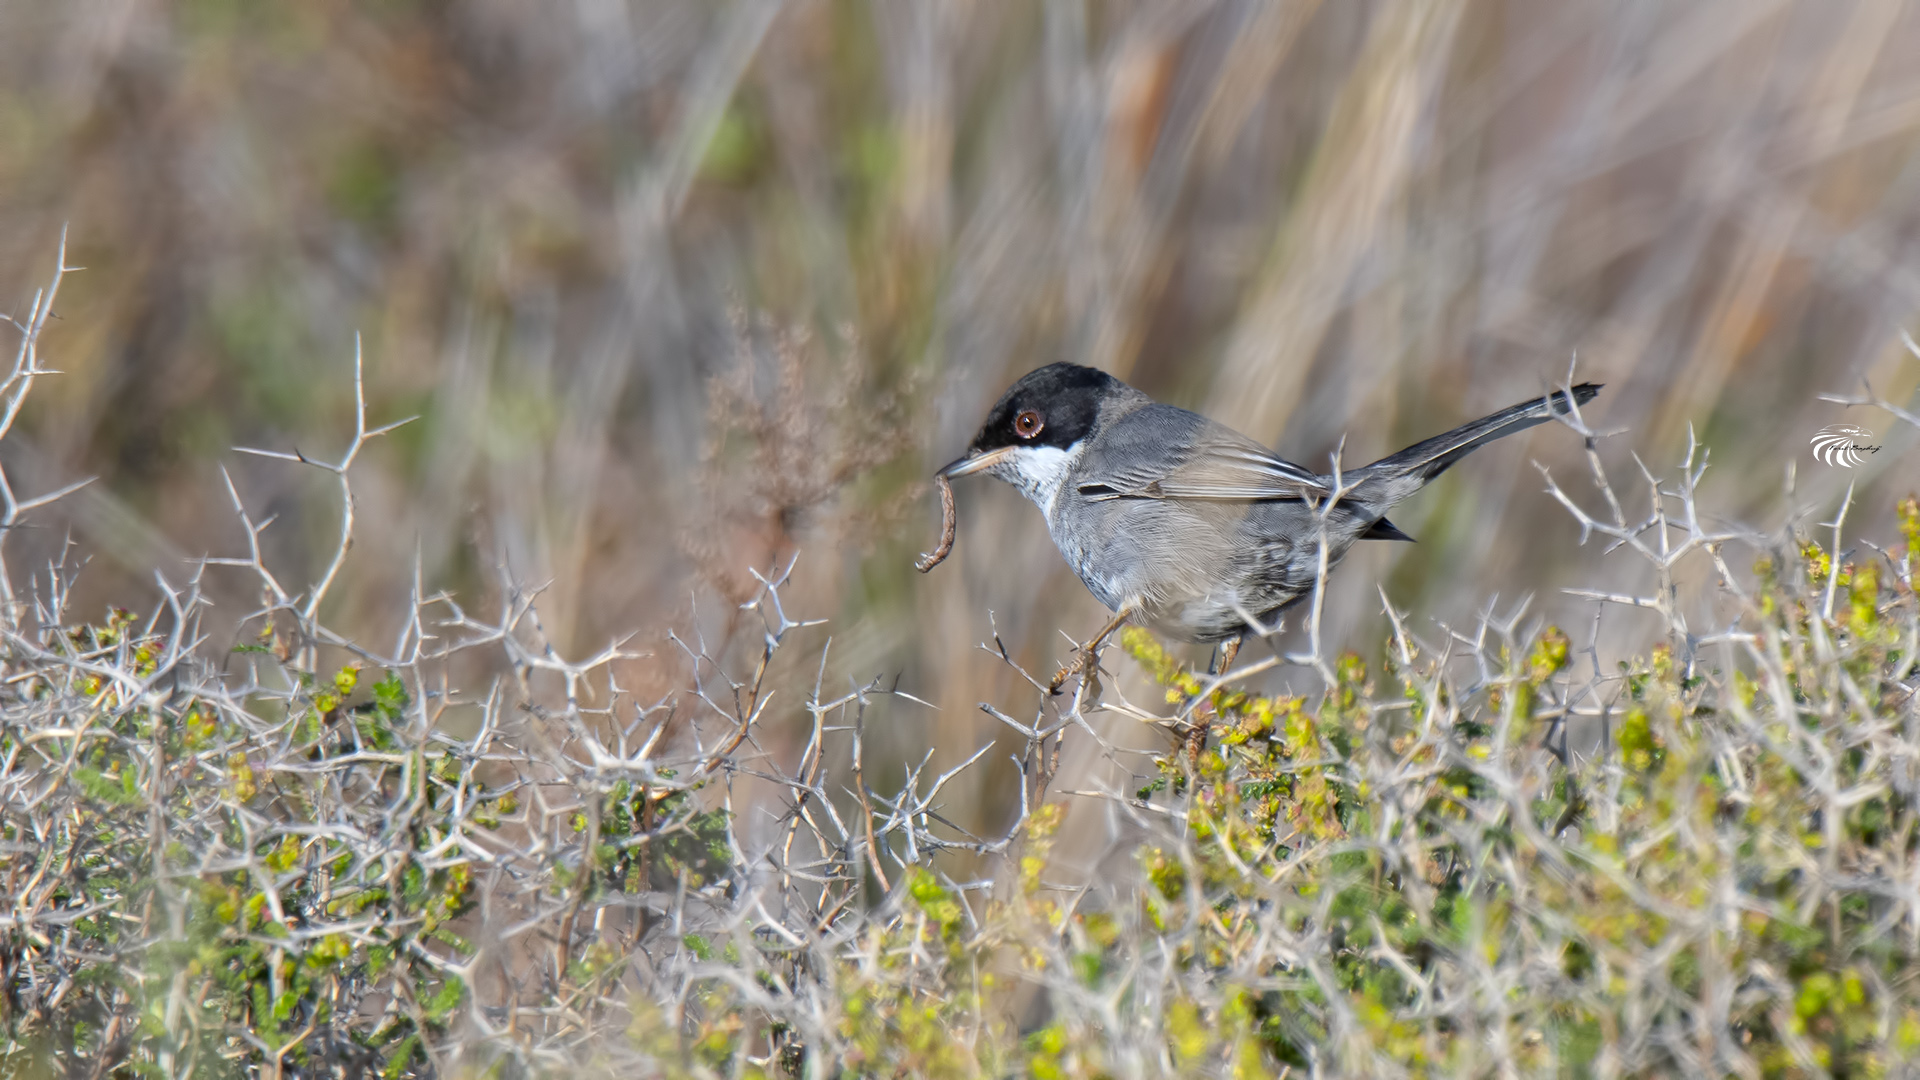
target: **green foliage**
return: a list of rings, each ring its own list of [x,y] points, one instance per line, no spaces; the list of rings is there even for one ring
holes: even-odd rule
[[[1551,748],[1574,700],[1568,636],[1550,626],[1504,649],[1493,677],[1464,688],[1411,641],[1390,646],[1384,690],[1356,655],[1336,662],[1336,683],[1320,701],[1219,690],[1210,696],[1212,746],[1196,760],[1170,751],[1133,799],[1183,823],[1137,848],[1141,888],[1107,887],[1075,901],[1040,886],[1059,806],[1030,818],[1019,892],[962,911],[952,890],[928,869],[909,873],[897,914],[870,929],[833,976],[843,1018],[830,1060],[852,1074],[1102,1076],[1125,1068],[1129,1049],[1106,1024],[1150,1034],[1175,1074],[1256,1076],[1317,1067],[1350,1074],[1475,1075],[1503,1064],[1528,1075],[1674,1075],[1749,1070],[1764,1076],[1887,1075],[1920,1048],[1919,908],[1893,898],[1893,872],[1911,860],[1916,810],[1889,779],[1905,724],[1879,704],[1898,697],[1918,619],[1907,563],[1840,562],[1810,543],[1775,563],[1743,625],[1757,644],[1715,666],[1663,644],[1603,682],[1584,736],[1603,741],[1564,764]],[[1204,683],[1142,630],[1126,631],[1121,647],[1182,706]],[[1037,986],[1049,987],[1055,1016],[1023,1030],[1015,1003]],[[1835,573],[1841,602],[1823,617],[1822,590]],[[1628,1031],[1671,1033],[1672,1041],[1621,1042]],[[1077,993],[1117,1011],[1068,1007]],[[1805,647],[1822,634],[1831,645],[1824,660]],[[1690,1042],[1703,1025],[1715,1035],[1704,1049]]]
[[[1920,1051],[1920,907],[1900,887],[1920,823],[1898,763],[1912,759],[1910,678],[1920,619],[1910,557],[1839,558],[1801,541],[1758,564],[1736,642],[1716,655],[1675,639],[1597,679],[1578,678],[1569,636],[1550,626],[1478,649],[1471,680],[1401,632],[1377,667],[1346,653],[1317,698],[1214,689],[1143,630],[1126,630],[1120,643],[1180,717],[1207,716],[1203,745],[1190,726],[1113,807],[1139,825],[1121,863],[1081,889],[1049,881],[1072,801],[1039,802],[985,859],[985,878],[932,849],[906,861],[885,841],[909,794],[826,806],[821,785],[794,781],[784,828],[829,852],[822,862],[742,852],[733,816],[702,793],[742,756],[604,775],[604,757],[547,757],[545,789],[485,764],[509,744],[440,736],[412,677],[359,663],[293,675],[286,692],[127,694],[128,681],[159,672],[170,647],[125,612],[47,636],[44,651],[18,654],[0,714],[10,789],[45,792],[34,810],[0,819],[17,919],[0,932],[11,970],[2,1068],[108,1059],[124,1074],[350,1071],[396,1077],[434,1074],[451,1046],[476,1063],[509,1061],[509,1029],[479,1039],[462,1017],[501,1008],[472,980],[496,957],[546,972],[510,1006],[597,1035],[581,1066],[682,1076],[1002,1076],[1377,1074],[1677,1075],[1884,1076]],[[631,939],[586,924],[635,905],[673,915],[635,920]],[[801,826],[817,811],[843,823],[839,853]],[[501,926],[541,928],[532,951],[498,951]],[[472,852],[491,851],[529,891],[487,893],[501,875]],[[769,868],[819,880],[769,893]],[[888,893],[865,892],[870,866],[890,867]],[[757,684],[740,684],[742,716],[756,716]]]
[[[433,960],[467,947],[446,928],[471,908],[472,871],[466,861],[433,854],[455,798],[463,796],[457,752],[447,745],[414,747],[402,767],[376,774],[370,794],[414,784],[420,809],[409,825],[389,835],[379,858],[367,858],[343,835],[320,833],[305,773],[255,769],[245,747],[260,743],[234,713],[194,699],[148,708],[111,708],[97,679],[49,666],[34,697],[73,709],[73,736],[40,744],[53,760],[70,751],[89,763],[70,770],[70,815],[47,841],[46,856],[87,871],[46,891],[17,893],[18,903],[96,911],[72,922],[67,947],[82,957],[65,975],[90,988],[89,999],[11,1016],[9,1061],[53,1051],[61,1029],[107,1041],[114,1031],[122,1054],[133,1062],[171,1060],[217,1074],[273,1061],[319,1067],[323,1043],[313,1032],[347,1025],[359,999],[404,985],[417,1007],[354,1032],[349,1046],[324,1051],[326,1058],[405,1071],[425,1061],[421,1036],[443,1037],[464,999],[464,983]],[[357,687],[357,671],[343,668],[290,715],[284,729],[304,735],[292,758],[312,764],[370,747],[391,750],[405,739],[396,727],[411,699],[391,672],[349,725],[342,708]],[[131,651],[136,672],[158,642],[134,637],[125,613],[116,612],[102,625],[78,628],[68,636],[77,649]],[[14,928],[1,948],[32,951],[35,936]],[[243,1030],[249,1049],[235,1056],[234,1033]],[[129,1031],[108,1013],[138,1018]],[[21,730],[5,735],[17,747]]]

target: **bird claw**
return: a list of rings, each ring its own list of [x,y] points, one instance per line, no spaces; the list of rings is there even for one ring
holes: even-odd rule
[[[1188,729],[1184,742],[1184,748],[1190,764],[1197,768],[1202,754],[1204,753],[1213,717],[1209,716],[1197,717]]]
[[[1133,607],[1127,604],[1099,633],[1077,648],[1074,660],[1054,674],[1048,685],[1049,694],[1057,694],[1066,681],[1076,673],[1083,675],[1086,687],[1093,693],[1089,696],[1097,695],[1099,682],[1098,652],[1111,636],[1132,615]]]
[[[1048,684],[1048,694],[1058,694],[1066,682],[1075,674],[1082,674],[1088,681],[1097,680],[1098,668],[1098,656],[1093,646],[1089,645],[1077,649],[1073,660],[1056,672]]]
[[[1190,763],[1197,767],[1201,755],[1205,749],[1211,726],[1217,715],[1212,694],[1208,694],[1207,699],[1196,703],[1193,708],[1192,719],[1186,735],[1185,747]],[[1238,637],[1226,641],[1216,662],[1211,665],[1208,675],[1217,680],[1224,676],[1236,658],[1244,638]]]

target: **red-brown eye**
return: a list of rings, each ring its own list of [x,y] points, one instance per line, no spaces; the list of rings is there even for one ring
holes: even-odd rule
[[[1023,439],[1031,439],[1038,435],[1044,427],[1044,421],[1039,412],[1032,410],[1026,410],[1017,415],[1014,421],[1014,429],[1016,434]]]

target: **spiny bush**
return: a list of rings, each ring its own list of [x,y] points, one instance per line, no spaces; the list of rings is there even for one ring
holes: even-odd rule
[[[1898,763],[1914,750],[1909,687],[1916,628],[1911,557],[1850,562],[1832,579],[1831,552],[1810,543],[1789,563],[1759,562],[1760,590],[1722,668],[1664,645],[1606,679],[1572,679],[1568,638],[1554,628],[1491,652],[1501,663],[1475,686],[1455,686],[1402,633],[1390,647],[1380,694],[1355,656],[1344,657],[1320,706],[1216,691],[1220,748],[1193,767],[1166,759],[1143,799],[1171,793],[1185,811],[1184,850],[1149,845],[1142,911],[1152,929],[1191,922],[1183,960],[1218,971],[1241,995],[1220,997],[1201,1032],[1255,1031],[1274,1061],[1360,1072],[1474,1074],[1507,1063],[1528,1072],[1814,1075],[1885,1075],[1920,1050],[1920,997],[1912,989],[1920,912],[1910,888],[1915,805]],[[1198,687],[1141,634],[1127,646],[1182,698]],[[1607,730],[1597,752],[1565,754],[1569,727],[1595,711]]]
[[[743,604],[754,632],[733,643],[675,637],[688,685],[660,702],[635,702],[611,673],[634,658],[619,642],[575,660],[544,639],[530,594],[507,581],[485,617],[420,587],[391,648],[348,639],[318,617],[353,533],[351,465],[373,429],[361,404],[350,449],[336,462],[275,454],[332,476],[341,495],[340,549],[313,586],[290,592],[261,556],[260,524],[230,483],[247,550],[201,570],[245,575],[264,599],[231,653],[209,643],[201,578],[172,584],[151,616],[74,617],[64,562],[17,594],[0,558],[0,857],[1,1071],[8,1075],[671,1075],[675,1076],[1900,1075],[1920,1052],[1920,881],[1916,875],[1920,508],[1907,501],[1899,555],[1791,532],[1767,540],[1700,527],[1693,455],[1632,520],[1591,457],[1606,514],[1595,517],[1548,479],[1584,529],[1647,560],[1654,589],[1592,596],[1649,614],[1660,638],[1644,658],[1617,661],[1516,613],[1427,643],[1399,615],[1379,660],[1322,652],[1315,603],[1304,654],[1275,653],[1223,677],[1196,672],[1137,630],[1120,647],[1165,698],[1146,706],[1089,676],[1058,696],[1036,681],[1023,718],[983,705],[1016,734],[1020,814],[1001,836],[971,836],[942,817],[942,788],[985,755],[913,766],[895,791],[871,783],[863,750],[870,712],[907,696],[878,682],[829,693],[823,672],[792,707],[773,695],[775,657],[796,641],[775,572]],[[1106,813],[1116,846],[1091,882],[1060,885],[1052,852],[1068,813]],[[1054,791],[1062,740],[1093,740],[1135,780],[1113,791]],[[1167,730],[1164,752],[1129,759],[1089,719],[1102,711]],[[28,322],[0,417],[11,418],[34,378],[47,299]],[[1697,566],[1717,575],[1720,621],[1688,620],[1678,581]],[[1306,696],[1265,696],[1242,688],[1283,665],[1319,688]],[[34,508],[0,483],[0,526]]]
[[[1196,759],[1170,749],[1138,790],[1109,796],[1138,826],[1137,879],[1059,894],[1042,879],[1059,803],[1028,817],[1025,853],[994,897],[976,905],[930,870],[916,868],[890,902],[823,958],[804,991],[774,972],[786,942],[727,958],[727,970],[755,972],[759,991],[711,971],[693,1030],[703,1055],[685,1075],[773,1066],[819,1075],[1278,1075],[1291,1069],[1336,1075],[1898,1075],[1920,1051],[1919,896],[1913,891],[1912,676],[1919,623],[1911,574],[1920,526],[1908,501],[1908,554],[1841,562],[1815,542],[1757,560],[1749,608],[1708,650],[1699,638],[1663,645],[1601,677],[1581,676],[1568,637],[1552,627],[1477,647],[1478,678],[1453,680],[1444,661],[1399,629],[1378,678],[1353,654],[1337,660],[1333,685],[1315,699],[1259,696],[1209,684],[1140,630],[1127,631],[1123,647],[1189,716],[1209,712],[1213,745]],[[686,1033],[657,1013],[644,1014],[664,1063]],[[783,1051],[749,1067],[757,1029],[781,1033]]]

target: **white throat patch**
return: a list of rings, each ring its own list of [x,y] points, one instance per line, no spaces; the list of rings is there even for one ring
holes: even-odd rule
[[[1051,519],[1053,503],[1068,473],[1085,452],[1084,440],[1065,450],[1048,446],[1019,447],[1007,459],[990,470],[992,474],[1015,487],[1038,506]]]

